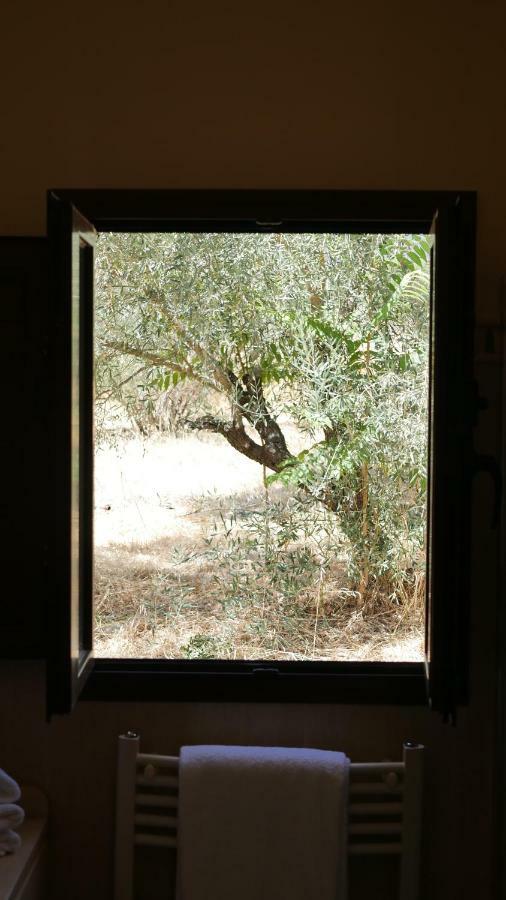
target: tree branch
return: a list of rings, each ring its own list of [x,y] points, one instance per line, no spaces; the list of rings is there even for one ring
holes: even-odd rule
[[[183,339],[196,356],[210,365],[214,378],[228,396],[231,390],[231,384],[226,371],[222,367],[206,349],[202,347],[183,323],[167,310],[165,301],[153,292],[148,292],[147,301],[157,308],[163,317],[176,331]]]
[[[112,395],[132,380],[138,375],[147,369],[149,367],[147,365],[143,365],[134,372],[124,379],[117,385],[113,387],[96,394],[95,400],[105,400],[109,399]]]
[[[182,366],[169,358],[160,355],[156,352],[140,348],[132,347],[123,342],[109,341],[105,341],[104,346],[117,352],[140,359],[154,366],[158,366],[171,369],[187,377],[191,377],[202,384],[215,390],[217,390],[216,384],[195,370],[190,364]]]
[[[204,416],[194,420],[186,420],[185,425],[191,430],[203,430],[222,435],[232,447],[247,457],[273,471],[277,472],[285,460],[292,457],[287,450],[288,456],[275,457],[269,447],[256,443],[247,433],[242,422],[228,422],[215,416]]]
[[[269,411],[263,390],[261,374],[258,370],[244,374],[241,381],[230,371],[228,375],[236,390],[236,402],[240,415],[245,417],[258,433],[266,450],[275,465],[270,467],[277,471],[282,462],[293,457],[289,451],[282,431],[276,420],[272,416]]]
[[[189,430],[198,431],[206,431],[222,435],[232,447],[246,457],[275,472],[283,468],[287,461],[296,459],[287,449],[285,454],[275,457],[267,445],[261,445],[252,440],[245,430],[243,423],[229,422],[214,416],[204,416],[194,420],[185,420],[184,424]],[[340,507],[339,495],[336,485],[330,485],[323,489],[314,491],[307,484],[301,483],[296,486],[332,511],[337,512]]]

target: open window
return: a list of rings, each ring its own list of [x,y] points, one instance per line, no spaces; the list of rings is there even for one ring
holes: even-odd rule
[[[49,668],[49,710],[67,712],[80,694],[111,699],[288,700],[299,702],[430,702],[435,709],[451,715],[467,693],[466,649],[470,535],[470,486],[473,458],[472,314],[475,196],[470,193],[210,191],[52,191],[49,195],[49,231],[52,264],[54,453],[57,503],[54,512],[55,584],[50,631],[54,641]],[[101,630],[96,608],[103,610],[103,559],[122,574],[114,589],[120,597],[128,565],[124,547],[143,543],[118,512],[113,483],[136,448],[120,434],[134,425],[142,434],[148,416],[161,431],[167,402],[178,402],[182,440],[171,439],[169,477],[151,487],[160,508],[162,565],[153,571],[149,598],[169,597],[162,610],[135,620],[145,636],[140,651],[115,652],[112,617]],[[382,650],[342,652],[352,617],[401,623],[409,606],[418,608],[419,650],[395,654]],[[196,452],[189,481],[203,480],[206,489],[181,491],[190,452]],[[189,544],[185,532],[192,517],[199,522],[200,544]],[[97,429],[107,431],[115,446],[104,453]],[[157,653],[141,649],[154,646],[162,618],[165,631]],[[219,478],[237,481],[234,491],[219,491]],[[225,473],[205,468],[214,454]],[[114,558],[115,536],[123,532],[123,549]],[[150,606],[139,592],[132,603]]]

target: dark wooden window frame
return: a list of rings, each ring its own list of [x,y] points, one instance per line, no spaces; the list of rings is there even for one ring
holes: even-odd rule
[[[448,717],[468,698],[468,624],[471,530],[470,497],[475,460],[472,435],[478,407],[472,365],[474,269],[476,202],[475,192],[340,191],[78,190],[48,191],[48,211],[54,332],[52,349],[56,508],[53,533],[54,563],[59,566],[50,611],[48,675],[48,711],[69,712],[78,697],[91,700],[306,702],[386,704],[430,704]],[[430,469],[429,565],[427,663],[347,663],[193,660],[94,660],[91,652],[78,651],[72,664],[71,633],[86,630],[86,617],[70,603],[69,486],[71,367],[72,228],[85,236],[89,224],[97,231],[289,232],[434,233],[437,253],[432,283],[431,412],[429,425]],[[89,406],[91,375],[87,360],[92,352],[86,308],[88,302],[84,296],[82,362],[88,383],[82,388],[82,418],[90,435],[83,454],[82,477],[90,482],[92,446]],[[92,484],[81,486],[83,532],[82,597],[92,615],[89,582],[91,521],[90,504]],[[89,278],[74,275],[74,289],[89,291]],[[86,445],[86,428],[80,431]]]

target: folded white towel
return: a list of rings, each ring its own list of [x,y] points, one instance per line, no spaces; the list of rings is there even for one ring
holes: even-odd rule
[[[11,803],[6,803],[4,804],[0,804],[0,832],[18,827],[23,822],[25,815],[24,810],[18,805]]]
[[[17,782],[8,775],[4,770],[0,769],[0,803],[14,803],[21,797],[21,791]]]
[[[346,893],[346,820],[349,761],[343,753],[307,749],[216,746],[195,746],[181,748],[179,776],[178,847],[178,900],[332,900],[344,900]]]
[[[9,830],[0,832],[0,856],[4,856],[8,853],[14,853],[21,845],[21,839],[20,835],[13,831]]]

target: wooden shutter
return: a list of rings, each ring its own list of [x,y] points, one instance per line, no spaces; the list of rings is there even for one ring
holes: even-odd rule
[[[47,581],[47,548],[46,543],[48,498],[47,487],[47,353],[46,338],[47,314],[47,249],[45,238],[0,237],[0,329],[2,336],[2,352],[0,356],[0,369],[2,386],[3,482],[0,497],[0,515],[4,572],[0,634],[0,658],[44,658],[46,653],[45,612]]]
[[[50,438],[52,450],[52,488],[54,503],[50,509],[51,529],[51,575],[49,603],[48,713],[63,713],[72,710],[93,667],[93,596],[92,573],[93,474],[93,280],[95,229],[71,204],[53,193],[49,195],[48,220],[50,251],[50,347],[52,367],[51,389]]]
[[[431,336],[427,565],[426,652],[427,689],[431,706],[447,718],[454,719],[457,704],[466,701],[468,690],[468,635],[471,535],[471,487],[473,468],[472,432],[476,411],[472,365],[473,355],[473,314],[472,305],[474,274],[474,198],[467,195],[464,200],[458,196],[437,210],[432,226],[431,273]]]

